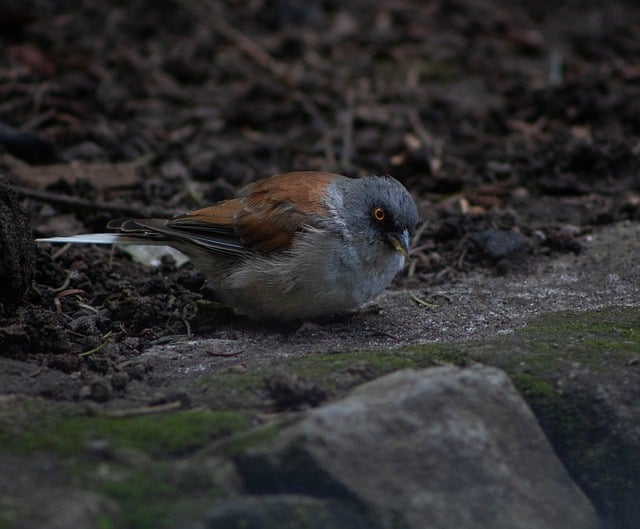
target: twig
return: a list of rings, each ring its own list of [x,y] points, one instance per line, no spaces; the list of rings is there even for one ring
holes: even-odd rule
[[[429,218],[422,223],[420,225],[416,231],[415,232],[412,238],[412,244],[416,244],[420,239],[422,235],[429,225],[430,222]],[[415,251],[419,250],[417,248],[413,250]]]
[[[67,206],[80,209],[87,209],[111,212],[117,215],[131,216],[136,217],[171,217],[177,212],[161,208],[142,206],[133,206],[106,202],[99,200],[90,200],[61,194],[48,191],[32,189],[15,185],[9,186],[22,197],[28,198],[60,206]]]
[[[28,375],[31,378],[35,378],[39,376],[44,370],[46,367],[46,365],[43,361],[38,368],[34,371]]]
[[[83,290],[78,288],[71,288],[73,289],[69,289],[58,292],[55,297],[60,298],[72,295],[80,294],[84,294],[87,293]]]
[[[414,131],[421,141],[424,147],[425,154],[432,174],[437,174],[439,171],[442,164],[442,143],[434,139],[434,138],[424,126],[421,121],[419,114],[415,109],[411,109],[408,114],[408,117]]]
[[[225,21],[219,15],[209,18],[207,21],[216,31],[230,41],[241,51],[262,67],[269,71],[273,76],[288,84],[292,81],[288,73],[289,68],[283,63],[275,59],[263,48],[259,44],[236,29]]]
[[[84,357],[90,355],[99,351],[109,344],[111,340],[107,339],[99,345],[94,348],[90,350],[79,353],[78,354],[79,357]]]
[[[82,357],[87,356],[96,352],[97,352],[106,346],[111,341],[110,339],[113,333],[114,332],[110,331],[108,332],[102,336],[103,342],[99,345],[92,349],[78,354],[79,357]]]
[[[430,303],[420,298],[416,295],[411,295],[410,298],[412,300],[418,304],[424,307],[431,309],[435,309],[439,308],[439,304]]]
[[[182,321],[184,323],[186,331],[186,337],[189,338],[192,336],[192,331],[190,322],[185,318],[183,316]]]
[[[230,357],[237,356],[243,353],[244,353],[244,349],[239,351],[230,353],[218,353],[210,351],[207,351],[206,355],[210,356],[215,357]]]
[[[407,278],[411,278],[415,275],[415,271],[417,267],[417,260],[415,259],[411,259],[410,262],[407,274]]]
[[[69,271],[64,281],[60,287],[50,289],[54,292],[61,292],[68,288],[71,278],[71,271]]]
[[[153,406],[146,406],[124,410],[115,410],[107,412],[105,415],[112,418],[122,418],[142,415],[146,415],[160,413],[177,410],[183,408],[183,404],[180,400]]]

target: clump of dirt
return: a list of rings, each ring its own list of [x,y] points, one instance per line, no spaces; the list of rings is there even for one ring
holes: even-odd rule
[[[0,292],[0,306],[11,307],[20,300],[30,286],[35,258],[35,245],[32,239],[28,218],[24,210],[21,206],[17,194],[13,192],[8,184],[6,177],[0,174],[0,284],[2,288]]]

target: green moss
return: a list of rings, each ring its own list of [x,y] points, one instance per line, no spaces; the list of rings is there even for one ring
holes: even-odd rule
[[[399,514],[395,514],[392,519],[391,524],[392,529],[409,529],[410,527],[409,523]]]
[[[126,527],[143,529],[144,528],[163,527],[163,521],[169,516],[173,509],[175,501],[183,495],[183,491],[176,490],[175,485],[170,482],[166,465],[156,465],[134,469],[124,480],[112,481],[97,487],[99,492],[116,501],[120,508],[122,519],[118,521]]]
[[[194,386],[201,394],[205,394],[211,406],[223,408],[242,408],[263,407],[269,402],[265,398],[266,392],[265,381],[277,373],[286,372],[315,383],[326,389],[334,397],[339,396],[359,384],[397,370],[409,368],[417,369],[447,363],[462,365],[466,363],[468,356],[455,347],[436,344],[427,346],[369,351],[357,351],[308,354],[300,356],[267,360],[252,372],[224,372],[202,377],[194,382]]]
[[[98,513],[96,516],[96,524],[99,529],[116,529],[117,527],[113,520],[111,520],[109,516],[103,513]]]
[[[299,358],[289,359],[286,365],[297,374],[314,378],[329,379],[337,373],[348,371],[361,364],[368,366],[370,370],[368,378],[374,378],[393,371],[410,368],[416,369],[438,365],[445,363],[464,364],[468,355],[460,353],[457,349],[438,345],[430,344],[424,346],[372,351],[362,351],[335,353],[314,354]]]
[[[531,321],[527,326],[512,333],[485,340],[461,343],[455,346],[459,356],[501,368],[514,375],[525,369],[530,373],[539,377],[550,377],[561,369],[570,365],[578,365],[597,373],[614,366],[624,367],[640,351],[640,312],[636,309],[618,309],[612,308],[605,311],[577,312],[567,312],[547,314]]]
[[[192,388],[209,401],[211,407],[223,410],[234,409],[246,409],[259,407],[263,398],[262,391],[265,374],[269,367],[264,366],[251,371],[242,372],[228,371],[218,372],[200,377],[192,382]]]
[[[4,508],[0,508],[0,529],[10,529],[15,522],[15,518],[14,514],[7,509],[3,507]]]
[[[115,418],[103,416],[48,415],[40,408],[30,405],[31,421],[14,422],[11,429],[0,429],[0,445],[3,451],[26,455],[36,451],[52,451],[59,459],[59,472],[64,473],[71,484],[101,494],[118,505],[118,515],[116,520],[107,513],[101,513],[96,522],[99,529],[139,529],[171,527],[174,515],[201,512],[219,492],[219,487],[213,481],[212,474],[193,462],[194,453],[216,440],[238,432],[248,427],[248,421],[244,413],[230,411],[216,412],[200,409],[190,410],[167,414]],[[122,463],[119,455],[121,449],[133,449],[149,456],[140,458],[128,465]],[[97,460],[95,452],[86,448],[97,445],[106,447]]]
[[[249,449],[255,446],[266,444],[276,437],[281,428],[280,424],[270,423],[239,434],[225,442],[223,448],[223,452],[228,456],[232,457]]]
[[[415,367],[415,362],[409,357],[398,352],[390,351],[378,351],[364,352],[358,351],[356,352],[334,353],[324,353],[304,356],[304,357],[288,359],[286,367],[298,375],[327,382],[338,373],[346,371],[360,363],[366,363],[373,376],[401,369]]]
[[[601,512],[620,511],[624,497],[640,485],[637,478],[640,474],[640,459],[628,456],[634,452],[632,447],[626,447],[612,433],[609,417],[614,412],[601,407],[593,400],[594,396],[589,392],[582,392],[579,388],[570,388],[568,394],[546,381],[529,374],[519,374],[513,377],[515,383],[526,399],[559,456],[575,479],[589,495]],[[636,476],[635,480],[630,476]]]
[[[599,399],[593,388],[602,379],[608,385],[627,376],[630,361],[636,358],[640,347],[640,310],[633,308],[609,308],[601,311],[555,313],[541,316],[522,329],[508,336],[494,339],[477,345],[471,355],[479,361],[505,369],[526,399],[559,456],[575,480],[587,493],[603,516],[615,521],[612,525],[629,526],[628,519],[637,519],[637,515],[629,512],[628,498],[637,497],[640,487],[640,459],[637,455],[637,448],[629,444],[629,440],[617,431],[616,423],[619,419],[619,410],[611,409],[608,400]]]
[[[119,514],[117,520],[112,519],[105,515],[101,517],[100,527],[106,529],[117,528],[134,529],[156,529],[175,526],[176,515],[182,516],[201,513],[219,494],[218,490],[207,473],[196,475],[192,472],[182,473],[177,469],[175,464],[169,461],[163,461],[135,467],[125,468],[121,466],[98,472],[94,470],[92,474],[85,476],[85,481],[90,481],[92,489],[117,503],[119,507]],[[103,474],[110,474],[109,478],[105,478]]]
[[[246,428],[247,422],[243,414],[236,412],[214,412],[206,410],[188,410],[172,414],[114,418],[104,416],[34,417],[30,424],[19,426],[12,431],[3,430],[0,434],[0,445],[5,451],[18,454],[26,454],[38,450],[51,450],[63,455],[70,455],[76,453],[93,441],[106,441],[108,446],[134,448],[152,456],[178,455],[194,451],[212,440]]]
[[[512,376],[513,383],[526,398],[554,398],[554,390],[551,383],[534,375],[526,373],[520,373]]]

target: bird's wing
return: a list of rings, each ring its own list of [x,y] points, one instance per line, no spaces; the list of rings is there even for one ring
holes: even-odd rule
[[[49,242],[84,242],[137,244],[168,244],[175,243],[192,244],[213,252],[239,256],[248,252],[267,252],[283,250],[289,247],[296,232],[307,227],[322,228],[322,219],[329,215],[325,201],[327,187],[335,178],[345,178],[337,174],[314,172],[292,172],[273,176],[253,183],[240,190],[238,197],[201,208],[170,219],[135,219],[127,218],[111,220],[107,227],[115,232],[111,234],[93,234],[42,240]]]
[[[305,172],[293,172],[273,176],[249,185],[240,191],[238,198],[192,211],[168,221],[167,226],[172,232],[189,233],[191,242],[202,245],[202,238],[213,240],[216,246],[222,238],[225,244],[236,243],[238,249],[269,252],[288,248],[295,233],[303,227],[317,224],[316,220],[327,216],[328,212],[323,198],[330,182],[336,178],[343,178],[338,175],[327,173]],[[197,235],[198,241],[191,238]]]
[[[196,245],[213,252],[235,255],[243,254],[250,250],[247,246],[243,244],[235,232],[233,219],[241,207],[238,199],[233,199],[209,206],[196,211],[208,211],[207,216],[201,215],[191,216],[193,212],[169,219],[132,219],[128,218],[112,220],[108,224],[109,229],[115,230],[121,235],[136,238],[141,242],[150,242],[154,241],[158,244],[176,242]]]

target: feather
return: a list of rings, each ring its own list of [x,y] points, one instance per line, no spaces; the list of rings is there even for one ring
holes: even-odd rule
[[[148,240],[112,233],[97,233],[93,234],[82,234],[78,235],[44,238],[36,239],[37,242],[52,243],[68,243],[91,244],[162,244],[166,245],[166,243],[158,243],[152,240]]]

